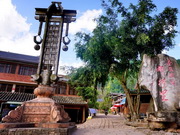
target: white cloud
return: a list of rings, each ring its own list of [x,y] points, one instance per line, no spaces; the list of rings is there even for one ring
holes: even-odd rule
[[[16,8],[17,7],[12,4],[12,0],[0,0],[0,51],[6,51],[18,53],[23,54],[38,56],[40,53],[39,51],[35,51],[34,48],[35,43],[33,41],[33,36],[37,34],[35,33],[30,32],[31,28],[31,24],[27,22],[27,18],[22,16],[21,14],[17,12]],[[69,33],[74,35],[77,32],[81,31],[92,32],[93,30],[96,26],[97,25],[94,19],[100,17],[98,16],[102,14],[102,9],[97,10],[93,9],[95,10],[88,10],[77,17],[76,22],[70,24]],[[74,60],[74,62],[67,60],[65,63],[65,57],[64,60],[61,65],[79,67],[83,65],[83,62]],[[73,39],[72,35],[70,35],[71,39],[72,40]],[[69,55],[67,56],[71,57],[73,56]]]
[[[83,16],[78,17],[75,22],[70,24],[69,28],[69,32],[72,34],[75,34],[76,32],[83,31],[83,32],[85,31],[92,32],[94,28],[95,28],[97,24],[94,20],[94,19],[99,17],[102,13],[102,11],[100,8],[99,10],[93,9],[95,10],[88,10],[81,15]]]
[[[72,66],[76,68],[86,65],[85,64],[83,61],[79,61],[77,60],[76,62],[72,62],[70,63],[62,61],[60,61],[59,65],[62,66]]]
[[[1,33],[0,31],[0,36],[2,36],[10,39],[15,38],[17,38],[22,35],[19,34],[25,34],[23,33],[29,31],[30,27],[30,26],[31,25],[26,23],[26,18],[24,18],[16,11],[16,7],[12,5],[11,0],[1,0],[0,3],[0,13],[1,11],[0,18],[1,18],[0,25]]]
[[[68,66],[66,67],[70,66],[68,67],[73,66],[74,68],[78,68],[86,65],[85,64],[85,63],[81,61],[77,61],[72,63],[68,63],[67,61],[67,63],[60,61],[60,64],[58,65],[60,65],[58,74],[65,75],[67,75],[66,71],[61,68],[61,67]]]
[[[16,7],[13,5],[12,4],[11,0],[1,0],[0,3],[0,26],[0,50],[5,51],[15,52],[18,53],[32,55],[38,55],[39,53],[34,50],[33,45],[34,47],[33,36],[35,34],[31,33],[30,32],[30,26],[32,25],[27,23],[27,19],[22,16],[16,11]]]
[[[167,50],[163,50],[162,52],[163,54],[167,54],[168,51]]]

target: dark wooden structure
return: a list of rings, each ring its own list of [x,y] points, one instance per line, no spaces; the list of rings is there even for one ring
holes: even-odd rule
[[[149,91],[145,90],[140,90],[139,94],[137,90],[131,90],[130,93],[131,100],[133,101],[133,106],[136,111],[137,109],[137,98],[138,94],[140,97],[140,105],[138,111],[138,112],[140,116],[141,117],[139,118],[144,117],[146,116],[146,112],[151,111],[152,111],[152,107],[153,108],[151,105],[153,104],[149,104],[152,102],[152,97]],[[125,115],[129,114],[129,111],[127,99],[125,103],[125,104],[118,108],[122,114],[123,113]],[[117,95],[117,97],[119,96],[121,95]]]

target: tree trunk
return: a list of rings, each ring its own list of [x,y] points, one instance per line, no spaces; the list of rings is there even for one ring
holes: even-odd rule
[[[137,118],[139,118],[139,114],[140,106],[140,96],[138,92],[136,103],[136,110]]]
[[[139,118],[139,114],[140,106],[140,93],[139,95],[140,91],[140,88],[138,83],[137,85],[137,96],[136,105],[137,103],[136,110],[137,118]]]
[[[126,95],[127,100],[129,109],[130,110],[131,120],[135,120],[136,118],[136,113],[134,109],[130,94],[130,91],[127,87],[125,82],[121,80],[119,80],[122,87],[123,88]]]

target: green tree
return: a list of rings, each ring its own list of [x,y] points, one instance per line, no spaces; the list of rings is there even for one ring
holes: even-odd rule
[[[93,108],[97,108],[97,106],[98,106],[96,102],[97,100],[97,94],[98,96],[97,89],[97,82],[96,77],[94,80],[94,73],[92,69],[90,67],[86,66],[85,67],[81,67],[77,69],[73,73],[69,75],[71,79],[70,79],[69,83],[77,90],[78,94],[79,95],[83,97],[87,102],[88,100],[89,107]]]
[[[124,93],[124,91],[116,78],[109,77],[109,78],[104,88],[107,93]]]
[[[84,100],[88,101],[88,106],[91,108],[98,108],[98,105],[96,101],[97,101],[97,91],[95,90],[91,87],[76,87],[76,89],[78,93],[78,95],[83,97]]]
[[[92,77],[95,83],[102,82],[104,85],[109,74],[118,79],[118,80],[126,95],[128,102],[130,112],[132,116],[137,116],[133,106],[129,93],[129,89],[127,84],[127,80],[129,76],[134,74],[138,72],[141,58],[143,54],[155,55],[162,52],[165,49],[171,48],[175,45],[173,39],[177,32],[174,28],[177,24],[177,17],[176,15],[178,11],[176,8],[166,7],[162,13],[155,15],[153,11],[155,11],[156,7],[151,0],[139,0],[137,5],[130,4],[129,8],[125,8],[122,3],[117,0],[109,0],[109,2],[106,2],[103,0],[102,4],[106,13],[96,20],[98,24],[91,35],[84,33],[76,33],[77,41],[75,45],[75,48],[77,56],[87,63],[87,66],[90,67],[93,72]]]
[[[180,67],[180,59],[177,59],[177,62]]]
[[[104,95],[103,101],[99,103],[99,109],[105,110],[109,110],[112,105],[112,99],[108,96],[108,92],[105,97]]]

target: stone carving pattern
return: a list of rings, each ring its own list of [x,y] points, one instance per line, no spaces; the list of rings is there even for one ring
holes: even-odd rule
[[[45,114],[50,114],[50,107],[46,106],[39,106],[41,107],[37,106],[26,106],[25,105],[23,114],[38,114],[36,113],[40,114],[38,113]]]
[[[18,106],[16,109],[9,112],[8,115],[6,115],[3,119],[2,117],[2,121],[7,123],[14,122],[21,122],[23,109],[23,106]]]
[[[49,122],[50,117],[48,116],[50,115],[23,115],[22,122],[33,123],[44,123]]]
[[[57,105],[59,104],[52,103],[51,114],[51,121],[60,122],[66,122],[70,121],[70,117],[69,117],[68,113],[65,112],[63,106],[61,105]]]

